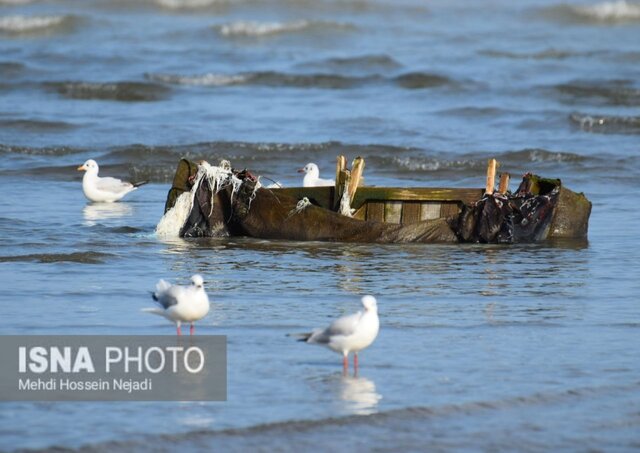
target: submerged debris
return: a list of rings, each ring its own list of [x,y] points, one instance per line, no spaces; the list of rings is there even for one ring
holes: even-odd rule
[[[179,165],[174,184],[168,195],[165,215],[157,226],[157,234],[166,236],[203,237],[246,236],[267,239],[394,243],[412,242],[431,243],[451,243],[462,242],[507,244],[523,242],[534,242],[546,239],[552,230],[557,237],[584,237],[591,206],[584,196],[562,188],[561,180],[540,178],[527,173],[515,193],[487,193],[481,199],[463,206],[461,210],[439,218],[408,223],[392,223],[358,219],[318,206],[311,196],[294,197],[284,189],[264,189],[257,178],[248,171],[234,171],[226,160],[217,167],[204,163],[198,166],[184,159]],[[560,204],[567,213],[557,213]],[[346,189],[340,198],[350,197]]]

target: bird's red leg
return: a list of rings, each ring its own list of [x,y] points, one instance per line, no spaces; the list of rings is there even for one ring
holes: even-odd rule
[[[357,372],[358,368],[358,354],[356,353],[354,353],[354,360],[353,358],[354,364],[354,371]]]
[[[181,336],[181,328],[179,324],[178,324],[176,328],[177,328],[177,335],[180,336]]]
[[[348,375],[348,357],[349,356],[345,355],[343,357],[343,373],[345,376]]]
[[[191,323],[190,328],[190,335],[194,335],[195,331],[195,328],[193,323]]]

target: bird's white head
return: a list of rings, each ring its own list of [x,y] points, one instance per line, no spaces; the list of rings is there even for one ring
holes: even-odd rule
[[[89,173],[97,174],[99,170],[98,164],[95,160],[89,159],[82,165],[77,168],[78,171],[85,171]]]
[[[202,288],[204,284],[204,281],[202,276],[198,274],[196,274],[191,277],[191,280],[194,286],[198,288]]]
[[[370,295],[365,295],[367,296],[362,297],[361,301],[366,311],[377,311],[377,302],[375,297]]]
[[[319,177],[319,170],[318,166],[314,163],[308,163],[308,164],[297,172],[301,173],[305,173],[306,175],[310,175],[315,178]]]

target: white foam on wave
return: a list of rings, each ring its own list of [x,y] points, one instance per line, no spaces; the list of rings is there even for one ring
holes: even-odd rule
[[[295,21],[282,23],[278,22],[266,22],[244,21],[233,22],[216,27],[220,35],[227,37],[261,37],[286,33],[297,32],[309,28],[313,24],[306,20]]]
[[[17,33],[24,33],[41,31],[61,25],[68,19],[68,16],[33,16],[15,15],[13,16],[8,16],[0,17],[0,32]]]
[[[155,0],[156,4],[164,8],[175,10],[186,9],[198,9],[205,8],[221,4],[227,3],[227,0]]]
[[[233,75],[208,73],[201,75],[183,75],[161,74],[151,74],[148,76],[151,80],[164,83],[183,85],[208,86],[227,86],[245,83],[248,77],[240,74]]]
[[[588,6],[575,6],[574,8],[577,13],[582,16],[590,19],[605,22],[619,22],[633,20],[640,20],[640,4],[629,3],[625,0],[617,0],[619,1],[605,2]]]
[[[36,0],[0,0],[0,5],[11,5],[9,6],[18,5],[23,5],[31,3]]]

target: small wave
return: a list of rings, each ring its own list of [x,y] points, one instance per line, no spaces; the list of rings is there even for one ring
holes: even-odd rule
[[[305,32],[330,32],[355,30],[355,25],[332,22],[320,21],[299,20],[288,22],[271,22],[239,21],[215,26],[214,29],[222,36],[226,38],[258,38],[267,37],[285,34]]]
[[[0,33],[12,35],[23,35],[47,33],[55,31],[59,31],[68,29],[74,25],[76,21],[75,17],[70,15],[54,16],[33,16],[15,15],[11,16],[0,17]]]
[[[520,164],[533,163],[541,163],[545,162],[556,163],[575,163],[582,162],[588,159],[587,157],[577,154],[568,152],[559,152],[536,148],[530,148],[517,151],[510,151],[500,154],[500,160],[504,162],[515,162]]]
[[[240,21],[222,25],[215,27],[219,34],[226,37],[260,37],[300,31],[309,28],[310,22],[304,20],[285,23],[274,22],[268,23]]]
[[[384,168],[394,170],[401,173],[427,173],[453,171],[462,174],[477,173],[486,167],[486,159],[481,159],[465,158],[450,160],[444,158],[434,157],[415,156],[403,157],[381,157],[377,156],[370,159],[375,166],[382,169]]]
[[[640,22],[640,4],[628,2],[624,0],[602,2],[594,5],[569,5],[565,4],[552,7],[542,10],[542,15],[551,19],[566,22],[582,24],[610,24],[633,23]]]
[[[216,74],[212,73],[199,75],[145,74],[146,78],[153,81],[180,85],[213,86],[211,87],[242,85],[258,85],[276,87],[342,89],[351,88],[358,86],[373,80],[373,77],[352,77],[333,74],[291,74],[268,71],[266,72],[253,72],[237,74]]]
[[[84,149],[75,148],[63,146],[61,147],[46,147],[42,148],[8,145],[0,144],[0,155],[7,154],[16,154],[40,156],[64,156],[84,152]]]
[[[267,71],[263,72],[252,72],[236,74],[223,74],[211,73],[199,75],[158,74],[150,73],[144,75],[148,80],[170,84],[219,87],[223,86],[254,85],[277,87],[334,89],[346,89],[358,87],[373,83],[393,83],[405,89],[420,89],[431,88],[455,83],[450,79],[441,75],[418,72],[397,76],[392,79],[387,79],[379,75],[350,76],[331,73],[301,74]]]
[[[398,76],[394,79],[395,83],[404,88],[409,89],[420,89],[436,87],[452,83],[452,80],[444,76],[434,74],[419,72],[412,72],[414,73],[409,73]]]
[[[59,132],[69,130],[75,128],[75,125],[69,123],[57,121],[27,120],[19,119],[9,119],[5,120],[0,120],[0,128],[17,129],[28,131],[41,132]]]
[[[47,263],[70,262],[86,264],[103,264],[105,258],[115,256],[110,254],[99,252],[75,252],[71,253],[48,253],[9,256],[0,256],[0,262],[34,262]]]
[[[447,109],[439,111],[438,113],[444,115],[467,117],[474,118],[483,117],[494,118],[503,115],[510,115],[515,112],[495,107],[481,107],[469,106],[467,107],[463,107]]]
[[[581,101],[587,99],[596,99],[607,105],[628,106],[640,106],[640,89],[633,86],[631,81],[623,80],[614,80],[612,81],[575,81],[563,84],[559,84],[554,87],[557,92],[573,101]]]
[[[12,62],[6,61],[8,62],[0,62],[0,75],[8,77],[16,76],[24,71],[26,67],[24,64],[16,62]]]
[[[123,82],[101,83],[74,81],[67,81],[65,82],[45,82],[45,87],[52,89],[65,97],[73,99],[90,100],[110,100],[127,102],[146,101],[157,101],[166,98],[170,90],[166,86],[158,84],[139,82]]]
[[[297,67],[308,68],[318,68],[327,69],[335,71],[371,71],[380,70],[378,71],[393,70],[403,66],[390,56],[383,54],[372,54],[353,57],[336,58],[331,58],[319,61],[315,61],[301,64]]]
[[[590,6],[574,6],[573,8],[578,16],[598,22],[609,22],[614,23],[631,21],[635,22],[640,20],[640,5],[633,3],[629,3],[623,0],[612,2],[605,2]]]
[[[574,57],[581,57],[594,55],[596,52],[581,52],[565,51],[551,48],[542,51],[530,53],[516,53],[507,51],[493,50],[485,50],[478,52],[482,55],[499,58],[518,59],[538,60],[553,59],[564,59]]]
[[[246,84],[249,76],[243,75],[231,75],[207,73],[209,74],[197,75],[184,75],[162,74],[146,74],[145,77],[150,80],[167,84],[182,85],[205,86],[225,86]]]
[[[574,113],[569,116],[570,121],[584,131],[600,133],[613,133],[640,134],[640,117],[636,116],[630,116],[624,117],[620,116],[594,115],[587,115],[578,113]]]

